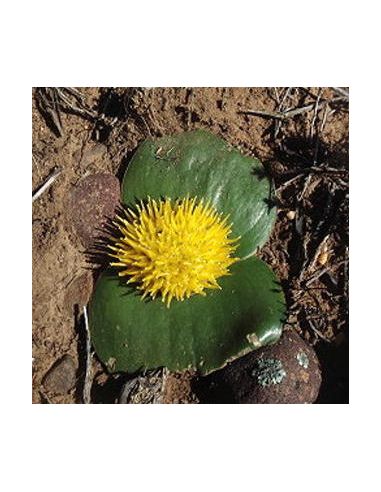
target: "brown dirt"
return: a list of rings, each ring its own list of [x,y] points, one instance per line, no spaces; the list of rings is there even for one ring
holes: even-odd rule
[[[293,326],[321,354],[325,389],[321,401],[347,401],[348,306],[347,289],[348,265],[348,104],[344,101],[332,102],[317,111],[313,110],[283,121],[279,127],[278,120],[241,113],[247,110],[277,111],[282,98],[287,94],[283,109],[299,107],[311,103],[338,98],[332,89],[308,88],[279,89],[255,88],[81,88],[81,98],[60,103],[58,129],[51,111],[46,111],[46,92],[33,90],[33,189],[37,188],[57,166],[63,170],[54,183],[33,205],[33,403],[80,403],[83,380],[83,337],[79,307],[86,303],[91,291],[92,278],[80,240],[65,219],[68,201],[74,186],[83,178],[94,173],[109,172],[120,178],[137,145],[146,138],[204,127],[246,153],[260,158],[273,181],[275,197],[278,205],[278,219],[272,235],[260,254],[276,271],[284,287],[289,308],[288,325]],[[58,359],[66,355],[72,356],[77,369],[77,385],[65,394],[50,394],[42,384],[44,376]],[[95,360],[93,370],[97,378],[109,379],[101,365]]]
[[[192,380],[194,379],[195,375],[193,371],[185,371],[181,373],[171,373],[169,372],[165,379],[163,394],[163,404],[180,404],[199,403],[199,400],[194,392],[192,388]]]

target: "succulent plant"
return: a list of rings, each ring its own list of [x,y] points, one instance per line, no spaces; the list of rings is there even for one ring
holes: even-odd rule
[[[259,160],[245,156],[214,135],[198,130],[155,140],[147,140],[140,145],[129,164],[122,183],[122,200],[126,211],[115,219],[118,235],[110,244],[110,268],[99,277],[90,305],[89,316],[92,341],[98,355],[111,372],[124,371],[132,372],[164,366],[172,370],[195,369],[204,374],[221,367],[231,360],[254,349],[276,341],[280,336],[285,309],[283,293],[273,272],[264,262],[254,256],[255,252],[269,237],[275,218],[275,209],[269,207],[270,185]]]

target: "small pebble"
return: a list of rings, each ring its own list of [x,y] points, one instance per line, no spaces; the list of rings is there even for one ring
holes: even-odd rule
[[[286,213],[288,219],[290,220],[294,220],[296,215],[296,212],[291,210],[288,213],[287,211],[287,215]]]
[[[70,355],[66,355],[54,363],[44,377],[42,383],[46,391],[58,395],[65,395],[73,388],[76,382],[76,373],[77,369],[73,359]]]

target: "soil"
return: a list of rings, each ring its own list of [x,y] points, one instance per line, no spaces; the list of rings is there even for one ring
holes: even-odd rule
[[[295,329],[317,351],[322,369],[323,384],[317,403],[348,403],[348,179],[349,107],[345,92],[326,88],[39,88],[33,91],[33,190],[37,189],[57,168],[61,171],[52,185],[33,202],[33,403],[83,403],[85,341],[82,307],[88,302],[97,270],[90,267],[83,246],[67,213],[73,191],[81,179],[96,173],[110,173],[120,179],[135,149],[144,139],[199,128],[208,129],[245,153],[260,158],[273,184],[274,200],[278,208],[278,218],[271,237],[259,254],[275,270],[281,281],[287,298],[288,312],[287,327]],[[121,387],[94,356],[92,366],[93,378],[97,385],[117,393],[111,396],[109,391],[92,392],[91,402],[104,403],[117,400]],[[61,385],[60,393],[43,384],[47,375],[64,356],[70,356],[76,371],[76,385]],[[165,388],[165,402],[183,401],[186,393],[190,402],[197,401],[186,388],[179,389],[178,377],[172,376]],[[254,109],[272,113],[307,106],[302,113],[282,119],[246,113]]]

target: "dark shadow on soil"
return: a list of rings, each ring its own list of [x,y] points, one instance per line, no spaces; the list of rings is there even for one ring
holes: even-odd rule
[[[117,403],[124,385],[130,376],[117,374],[118,375],[111,375],[104,383],[94,382],[91,391],[91,403],[102,404],[113,404]]]
[[[86,345],[86,330],[84,318],[84,314],[80,315],[80,312],[78,304],[74,305],[74,310],[75,328],[78,336],[77,343],[78,363],[77,378],[77,382],[75,390],[75,398],[77,403],[83,403],[83,397],[85,378],[87,358]]]
[[[277,182],[289,179],[298,172],[304,172],[308,173],[311,167],[324,169],[325,165],[338,170],[348,169],[348,141],[346,140],[339,143],[334,146],[330,146],[318,137],[314,137],[313,139],[302,136],[293,136],[292,135],[283,138],[272,146],[272,155],[262,161],[267,176],[273,179]]]
[[[123,178],[130,162],[138,147],[138,146],[133,149],[128,151],[125,156],[124,156],[116,174],[116,176],[119,180],[122,185]]]
[[[115,217],[108,217],[102,225],[103,226],[96,229],[97,235],[92,245],[85,250],[83,252],[87,264],[86,268],[92,272],[93,280],[95,284],[102,272],[112,268],[115,272],[116,277],[118,271],[117,271],[116,267],[111,267],[110,264],[113,260],[109,253],[113,252],[108,248],[111,243],[110,238],[120,236],[120,231],[114,223]],[[122,205],[121,205],[116,208],[115,215],[124,214]]]
[[[321,365],[322,373],[322,385],[316,403],[327,404],[345,404],[349,403],[349,344],[347,340],[338,346],[333,343],[320,342],[315,348]]]
[[[125,121],[128,117],[128,106],[127,102],[132,89],[126,89],[126,92],[122,94],[113,88],[103,88],[96,109],[99,116],[94,126],[91,138],[100,143],[106,143],[109,138],[115,123],[119,121]]]
[[[192,390],[195,394],[199,400],[200,404],[228,404],[235,403],[233,395],[230,388],[228,384],[224,383],[222,380],[214,381],[207,376],[203,378],[196,378],[192,380],[191,385]]]

